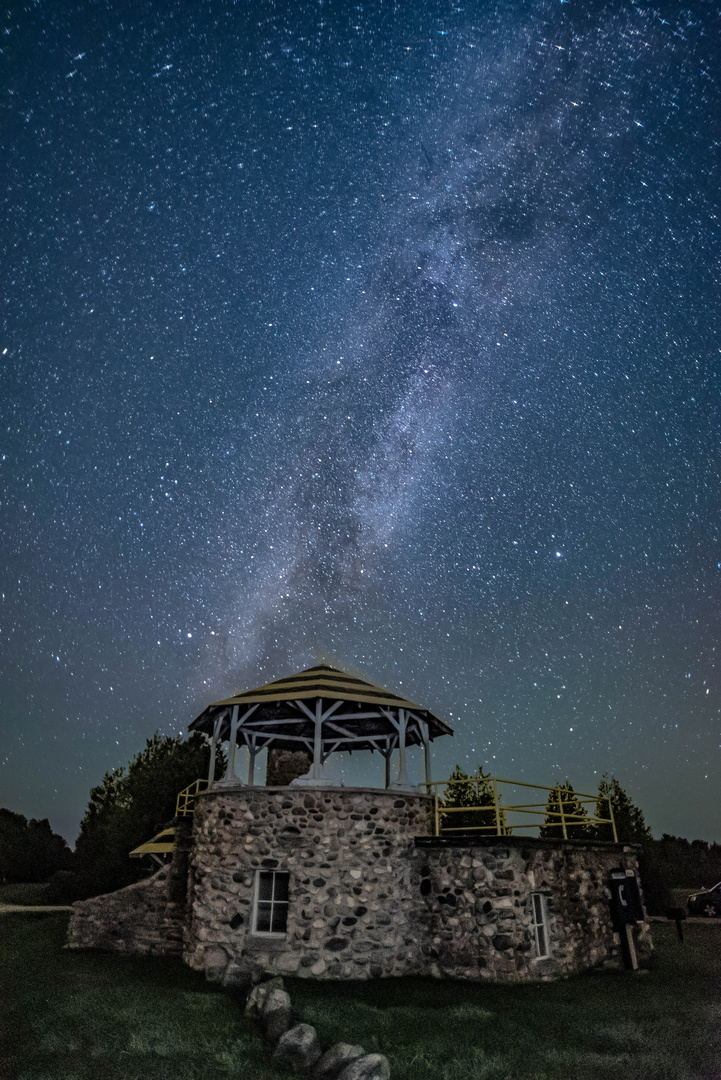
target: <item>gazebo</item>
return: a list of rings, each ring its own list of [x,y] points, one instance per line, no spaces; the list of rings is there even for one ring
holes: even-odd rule
[[[440,735],[453,735],[453,730],[447,723],[428,710],[362,679],[326,665],[317,665],[289,677],[273,681],[255,689],[243,691],[209,705],[190,725],[190,730],[205,732],[212,739],[209,784],[213,782],[217,746],[220,741],[228,741],[227,770],[220,784],[242,784],[236,773],[238,746],[246,746],[249,752],[248,785],[253,785],[255,759],[261,750],[268,749],[269,755],[300,752],[300,760],[307,771],[291,780],[295,785],[330,786],[334,782],[324,776],[324,763],[333,752],[363,750],[377,751],[385,758],[385,787],[408,789],[406,751],[409,746],[423,745],[425,782],[430,783],[430,743]],[[398,749],[398,776],[391,781],[391,755]]]

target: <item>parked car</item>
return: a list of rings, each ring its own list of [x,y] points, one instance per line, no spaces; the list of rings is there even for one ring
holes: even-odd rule
[[[687,904],[689,911],[692,915],[703,915],[709,917],[721,917],[721,882],[719,882],[706,891],[700,891],[689,896],[687,900]]]

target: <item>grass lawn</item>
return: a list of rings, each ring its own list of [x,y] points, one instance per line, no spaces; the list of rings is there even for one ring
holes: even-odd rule
[[[0,1076],[5,1080],[175,1080],[277,1080],[278,1072],[269,1066],[268,1055],[253,1026],[242,1017],[242,1000],[210,985],[176,959],[135,957],[63,949],[68,916],[64,913],[8,913],[0,916]]]
[[[721,1080],[721,926],[686,923],[686,943],[678,943],[673,925],[655,924],[656,951],[645,973],[593,973],[554,983],[498,986],[414,979],[339,984],[286,979],[298,1017],[315,1025],[325,1046],[336,1041],[357,1042],[390,1058],[394,1080]],[[0,919],[0,1029],[3,1035],[0,1075],[4,1080],[222,1080],[276,1080],[289,1074],[275,1071],[255,1030],[243,1018],[240,998],[211,986],[176,960],[63,950],[66,913],[27,913],[4,914]]]
[[[647,971],[640,973],[595,972],[553,983],[497,986],[407,979],[345,984],[286,980],[293,1004],[302,1020],[314,1024],[325,1044],[343,1039],[385,1054],[391,1062],[393,1080],[620,1080],[721,1080],[721,926],[696,923],[685,926],[685,943],[678,942],[674,925],[654,924],[655,951]]]

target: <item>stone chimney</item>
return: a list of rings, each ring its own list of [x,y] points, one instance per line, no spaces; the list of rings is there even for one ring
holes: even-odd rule
[[[312,756],[307,750],[294,751],[269,748],[268,753],[266,779],[266,786],[287,786],[297,777],[305,774],[310,770],[312,763]]]

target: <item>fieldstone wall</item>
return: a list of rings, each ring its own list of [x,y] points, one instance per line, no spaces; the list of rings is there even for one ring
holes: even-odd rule
[[[429,799],[416,794],[362,789],[297,788],[216,790],[203,796],[196,818],[191,861],[184,955],[187,962],[218,981],[241,984],[262,975],[294,974],[323,979],[367,978],[414,974],[482,980],[545,979],[602,965],[621,965],[620,940],[610,921],[608,874],[615,867],[637,871],[636,853],[630,846],[505,837],[469,838],[430,837]],[[287,870],[290,884],[287,934],[280,937],[252,933],[253,895],[256,870]],[[550,957],[537,958],[532,920],[532,893],[544,894]],[[648,930],[640,929],[641,945]]]
[[[172,955],[181,953],[186,906],[188,856],[192,841],[192,820],[176,820],[175,849],[172,862],[161,868],[151,877],[116,891],[73,904],[68,929],[68,946],[74,948],[93,948],[149,955]]]
[[[229,983],[244,983],[251,973],[296,974],[317,978],[366,978],[423,972],[428,964],[417,924],[421,899],[414,837],[429,833],[428,797],[413,793],[360,789],[285,787],[212,791],[201,797],[196,814],[189,883],[189,899],[184,956],[191,967],[207,970],[209,977]],[[251,933],[255,871],[266,869],[284,870],[291,875],[287,934],[281,939]]]
[[[637,872],[636,849],[619,845],[504,837],[470,838],[419,838],[415,852],[422,857],[420,888],[427,904],[420,922],[429,945],[429,973],[433,976],[493,980],[546,979],[599,966],[622,966],[620,937],[612,927],[607,886],[610,870],[619,867]],[[535,954],[531,896],[533,892],[544,894],[551,956],[539,959]],[[650,942],[647,924],[636,931],[641,947]]]
[[[73,904],[68,929],[68,946],[74,948],[93,948],[149,955],[169,955],[181,953],[183,922],[186,905],[169,900],[170,868],[166,867],[160,869],[150,878],[116,891]]]
[[[193,822],[178,822],[173,862],[145,882],[74,905],[69,928],[69,945],[151,954],[179,953],[211,980],[244,987],[264,976],[289,974],[322,979],[362,979],[413,974],[495,981],[544,979],[622,962],[620,939],[612,924],[607,886],[611,869],[637,870],[636,849],[619,845],[509,837],[432,837],[429,798],[415,793],[362,789],[288,787],[254,788],[217,788],[200,796]],[[266,869],[289,873],[288,932],[276,936],[252,932],[255,874]],[[543,894],[550,956],[537,957],[532,914],[533,893]],[[647,924],[636,929],[637,945],[650,944]]]

